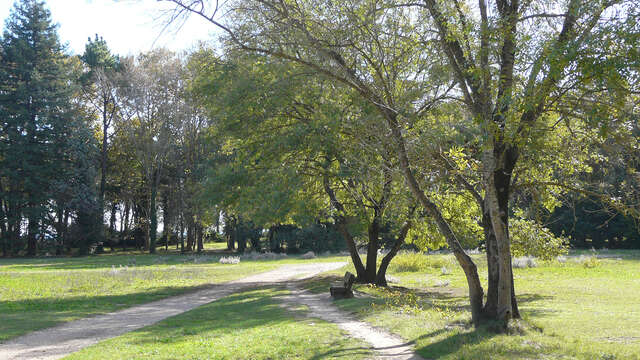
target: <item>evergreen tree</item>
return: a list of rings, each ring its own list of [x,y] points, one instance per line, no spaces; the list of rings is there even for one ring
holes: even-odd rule
[[[66,168],[71,160],[70,150],[75,130],[83,125],[77,121],[79,114],[73,100],[75,88],[72,68],[58,37],[56,25],[52,23],[50,12],[45,6],[43,1],[22,0],[16,2],[7,21],[0,48],[1,73],[0,86],[0,114],[2,130],[0,149],[0,177],[2,181],[2,197],[8,211],[7,222],[11,229],[9,237],[12,245],[19,245],[23,218],[27,219],[27,255],[36,255],[37,237],[43,235],[48,207],[55,191],[55,184],[68,181]]]

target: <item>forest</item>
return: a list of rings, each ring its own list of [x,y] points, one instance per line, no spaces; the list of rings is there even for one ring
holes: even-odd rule
[[[0,39],[0,249],[4,257],[78,256],[131,251],[201,253],[209,242],[226,243],[226,249],[238,253],[348,253],[359,283],[387,286],[387,269],[400,251],[450,251],[464,273],[473,323],[520,318],[514,287],[512,258],[527,256],[550,260],[576,249],[640,249],[640,6],[634,1],[425,1],[409,2],[380,0],[242,1],[218,2],[172,0],[175,8],[163,21],[176,24],[190,16],[205,18],[219,33],[217,40],[182,54],[159,48],[133,56],[114,54],[100,34],[88,39],[83,54],[70,54],[60,39],[45,2],[26,0],[16,1]],[[474,250],[486,254],[488,284],[482,287]]]

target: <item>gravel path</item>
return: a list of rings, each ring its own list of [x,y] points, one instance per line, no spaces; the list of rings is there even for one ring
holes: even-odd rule
[[[177,315],[249,287],[281,282],[288,280],[309,278],[320,273],[343,267],[346,263],[313,263],[298,265],[286,265],[272,271],[254,275],[238,280],[214,286],[188,294],[176,296],[129,308],[115,312],[65,323],[58,326],[34,332],[8,341],[0,345],[0,359],[4,360],[31,359],[46,360],[57,359],[106,339],[118,336],[131,331],[153,324],[166,318]]]
[[[349,334],[352,337],[363,340],[371,345],[371,349],[376,353],[376,359],[413,360],[423,360],[423,358],[413,352],[412,344],[407,342],[402,339],[383,330],[375,328],[361,321],[357,320],[334,305],[330,297],[326,293],[314,294],[308,291],[303,290],[292,284],[286,285],[291,294],[282,298],[287,304],[301,304],[306,305],[309,309],[309,316],[317,318],[334,323]]]

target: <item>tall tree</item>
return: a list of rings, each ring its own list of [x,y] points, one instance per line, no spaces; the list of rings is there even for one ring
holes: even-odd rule
[[[0,106],[2,132],[0,148],[0,176],[3,180],[2,191],[9,227],[7,231],[11,241],[17,241],[21,231],[22,216],[27,218],[27,255],[36,255],[37,238],[47,212],[46,204],[51,195],[53,182],[61,180],[63,165],[69,145],[68,140],[73,131],[71,124],[75,115],[72,100],[74,82],[54,25],[43,1],[23,0],[16,2],[8,20],[2,40],[0,60],[2,64]]]
[[[182,63],[176,55],[164,49],[158,49],[142,55],[127,65],[127,84],[123,91],[126,97],[126,108],[129,113],[130,120],[127,124],[127,130],[136,153],[136,157],[144,174],[147,189],[146,196],[148,200],[146,207],[149,221],[146,227],[146,237],[145,246],[151,253],[155,253],[158,223],[157,200],[160,182],[168,160],[172,146],[176,128],[173,123],[179,121],[179,107],[182,78]]]
[[[446,3],[435,0],[426,0],[417,6],[426,10],[438,34],[443,56],[448,60],[449,71],[455,79],[464,103],[478,125],[482,135],[483,209],[495,238],[497,266],[490,270],[489,293],[489,315],[506,323],[510,318],[518,316],[514,293],[508,220],[514,175],[520,160],[539,139],[550,136],[546,129],[547,119],[555,113],[561,113],[566,123],[587,121],[590,125],[606,129],[612,121],[612,115],[620,112],[608,110],[618,107],[618,99],[638,90],[638,76],[631,71],[638,66],[638,58],[631,49],[639,34],[637,23],[640,9],[636,1],[595,1],[585,2],[574,0],[549,5],[542,2],[498,1],[479,1],[477,14],[470,13],[471,3]]]
[[[107,45],[105,40],[96,34],[93,40],[89,38],[85,47],[85,51],[81,58],[84,63],[88,66],[88,70],[83,79],[83,88],[85,92],[85,98],[90,105],[94,110],[101,124],[102,139],[100,161],[100,177],[99,200],[100,207],[99,211],[104,218],[105,208],[105,193],[107,185],[109,134],[115,118],[119,112],[118,108],[119,104],[117,87],[119,63],[119,58],[113,55]]]

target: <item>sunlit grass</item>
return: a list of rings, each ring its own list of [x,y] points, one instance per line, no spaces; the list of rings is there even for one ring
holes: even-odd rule
[[[466,359],[640,359],[640,263],[640,253],[636,251],[612,251],[599,253],[587,252],[571,253],[564,262],[539,262],[536,268],[514,269],[516,291],[524,321],[515,328],[524,328],[523,335],[499,335],[487,328],[474,329],[469,325],[470,321],[465,278],[460,268],[453,263],[447,275],[437,266],[421,266],[418,272],[390,271],[390,276],[399,288],[389,290],[356,284],[355,289],[373,296],[335,302],[342,308],[353,312],[361,319],[389,330],[415,342],[417,351],[426,358]],[[308,287],[315,291],[326,291],[328,283],[344,273],[345,269],[330,272],[330,277],[308,283]],[[435,264],[453,262],[452,255],[419,255],[426,258],[422,264]],[[474,255],[483,281],[486,287],[486,261],[482,255]],[[596,257],[597,266],[585,266],[585,257]]]
[[[293,310],[283,308],[278,299],[287,291],[271,288],[241,292],[134,332],[106,341],[85,349],[70,356],[65,359],[249,359],[352,359],[371,358],[367,345],[357,340],[348,338],[337,326],[318,319],[306,318],[304,311],[299,309]]]
[[[101,255],[81,258],[4,259],[0,261],[0,335],[0,341],[59,323],[97,314],[105,313],[147,302],[195,290],[208,284],[220,283],[275,269],[284,264],[306,262],[295,257],[278,260],[253,261],[244,259],[238,264],[219,264],[219,256],[201,255]],[[313,261],[344,261],[345,257],[325,257]]]

